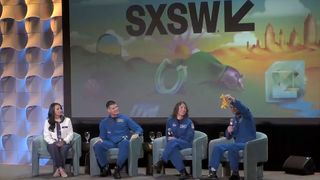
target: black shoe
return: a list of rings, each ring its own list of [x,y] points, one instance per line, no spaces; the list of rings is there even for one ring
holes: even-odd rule
[[[180,175],[179,179],[181,180],[189,178],[190,176],[186,170],[187,169],[183,169],[180,173]]]
[[[112,174],[110,167],[108,168],[107,169],[107,176],[111,176]]]
[[[218,179],[218,175],[217,177],[216,171],[209,170],[208,178],[214,179]]]
[[[161,172],[161,171],[163,167],[164,162],[161,160],[157,162],[154,166],[154,167],[157,172]]]
[[[103,177],[110,176],[112,174],[110,169],[106,167],[102,168],[100,170],[100,176]]]
[[[120,172],[121,169],[116,165],[114,169],[114,172],[113,177],[116,179],[121,179]]]
[[[239,174],[234,174],[228,179],[231,180],[240,180],[240,178]]]

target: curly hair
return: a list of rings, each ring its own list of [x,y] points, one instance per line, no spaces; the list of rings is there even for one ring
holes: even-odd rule
[[[190,116],[188,114],[189,110],[187,105],[186,102],[182,101],[181,101],[176,104],[172,113],[172,117],[177,118],[178,113],[179,109],[179,106],[183,104],[186,106],[186,112],[183,118],[187,118]]]

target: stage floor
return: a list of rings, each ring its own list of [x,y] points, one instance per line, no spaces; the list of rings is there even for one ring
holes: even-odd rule
[[[9,180],[13,179],[17,180],[38,179],[57,179],[52,176],[52,166],[42,166],[40,169],[40,175],[36,177],[31,177],[31,165],[10,165],[0,164],[0,180]],[[264,171],[264,180],[299,180],[303,179],[304,180],[320,180],[320,173],[317,172],[313,175],[302,176],[298,175],[286,174],[282,171]],[[145,176],[145,168],[139,168],[139,176],[133,177],[129,177],[125,174],[121,174],[123,179],[146,180],[152,179],[167,180],[178,179],[177,172],[175,169],[166,169],[166,176],[159,176],[155,177],[151,176]],[[80,175],[75,177],[70,176],[68,179],[101,179],[99,176],[93,177],[87,174],[84,174],[84,167],[81,167],[80,171]],[[207,170],[203,170],[204,177],[200,179],[206,179],[205,175],[209,174]],[[110,176],[104,179],[114,179]],[[224,180],[228,178],[220,178],[222,180]]]

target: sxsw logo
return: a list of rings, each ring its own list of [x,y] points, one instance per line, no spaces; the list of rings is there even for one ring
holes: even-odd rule
[[[165,35],[169,33],[177,35],[182,34],[187,31],[188,27],[191,25],[194,33],[202,33],[204,22],[206,25],[206,29],[208,33],[213,33],[217,32],[217,25],[219,13],[221,6],[221,1],[213,1],[212,3],[206,2],[201,2],[198,8],[196,3],[192,2],[185,4],[177,2],[170,4],[160,4],[157,8],[150,4],[142,5],[133,5],[129,7],[126,12],[126,18],[129,23],[126,27],[127,33],[132,36],[140,36],[142,35],[151,36],[155,30],[158,30],[160,34]],[[224,0],[224,31],[227,32],[250,31],[255,31],[255,23],[240,23],[240,22],[254,5],[250,0],[247,0],[236,12],[232,12],[232,0]],[[164,20],[163,14],[167,15],[168,20]],[[150,23],[145,22],[147,18],[152,20]],[[189,16],[190,22],[188,20],[185,16]]]

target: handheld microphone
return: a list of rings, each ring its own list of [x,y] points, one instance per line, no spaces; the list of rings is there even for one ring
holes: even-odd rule
[[[173,133],[171,128],[168,128],[167,131],[168,136],[173,136]]]
[[[235,125],[234,124],[233,119],[231,117],[229,124],[231,126]]]

